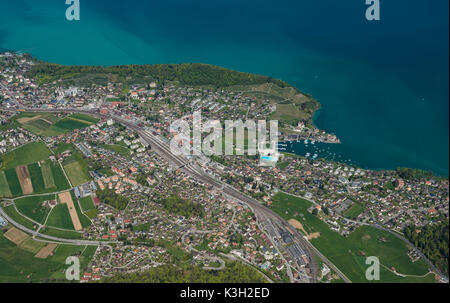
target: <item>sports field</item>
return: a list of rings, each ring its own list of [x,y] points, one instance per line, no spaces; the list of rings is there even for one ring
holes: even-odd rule
[[[79,161],[73,161],[64,165],[64,169],[70,180],[72,184],[72,186],[77,186],[85,183],[89,181],[90,180],[89,175],[83,168]]]
[[[389,268],[394,267],[400,274],[421,276],[427,273],[427,266],[424,260],[420,260],[414,263],[412,263],[407,255],[408,249],[407,245],[402,241],[391,234],[374,228],[369,226],[364,226],[359,228],[347,237],[342,236],[336,232],[332,231],[327,224],[307,211],[312,205],[309,201],[281,193],[274,196],[272,209],[287,220],[294,219],[299,221],[308,234],[320,233],[319,237],[309,240],[316,248],[336,265],[348,278],[354,282],[368,282],[365,278],[365,271],[367,267],[365,263],[366,256],[375,256],[379,257],[381,264]],[[424,278],[408,277],[404,278],[394,274],[382,267],[381,272],[381,282],[407,282],[413,280],[419,282],[429,282],[433,280],[432,274]]]
[[[87,197],[81,198],[79,199],[83,212],[86,212],[90,210],[95,209],[95,207],[91,196],[89,196]]]

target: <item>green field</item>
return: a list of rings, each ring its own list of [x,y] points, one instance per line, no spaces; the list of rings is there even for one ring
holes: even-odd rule
[[[9,187],[10,190],[13,197],[19,196],[23,195],[22,190],[17,174],[15,168],[11,168],[4,171]]]
[[[81,224],[83,228],[87,227],[91,225],[91,222],[88,217],[87,217],[82,213],[79,205],[78,200],[75,195],[73,191],[71,191],[71,194],[74,205],[75,208]]]
[[[55,180],[54,179],[51,164],[48,162],[50,161],[46,161],[41,163],[41,170],[43,178],[45,190],[46,189],[56,188]]]
[[[9,205],[11,206],[4,207],[3,209],[10,218],[21,225],[32,230],[36,229],[34,227],[35,223],[32,222],[21,215],[16,211],[13,205]]]
[[[46,189],[45,187],[44,178],[43,179],[41,168],[38,163],[36,163],[28,165],[28,169],[33,187],[34,191],[34,194],[44,193]]]
[[[8,198],[12,197],[12,193],[11,193],[7,179],[4,171],[0,171],[0,198]]]
[[[120,155],[126,156],[130,155],[130,149],[127,148],[127,147],[119,145],[113,145],[101,144],[99,146],[107,150],[113,151],[114,152]]]
[[[41,161],[47,159],[51,155],[50,151],[44,143],[39,141],[40,142],[33,142],[18,148],[4,155],[0,156],[0,162],[2,162],[2,166],[0,169],[3,170],[14,168],[21,165],[26,165]]]
[[[58,191],[62,191],[70,188],[70,185],[59,163],[55,162],[49,162],[50,167],[52,172],[54,181],[57,189]]]
[[[90,179],[87,169],[84,169],[80,161],[73,161],[66,164],[64,164],[64,169],[70,180],[73,186],[77,186],[85,183],[91,180]]]
[[[34,257],[35,254],[19,247],[5,238],[0,230],[0,283],[13,282],[19,283],[28,282],[68,282],[65,278],[65,270],[70,266],[65,264],[66,258],[70,256],[80,256],[80,265],[83,271],[85,269],[95,253],[96,247],[92,247],[65,245],[60,245],[55,249],[54,254],[46,259],[39,259]],[[29,243],[31,249],[37,249],[36,243]]]
[[[87,196],[89,197],[80,198],[79,200],[83,211],[86,212],[90,210],[95,209],[95,207],[91,196]]]
[[[101,120],[95,117],[84,114],[74,114],[69,117],[75,119],[79,120],[82,120],[91,123],[95,124],[99,122]]]
[[[344,217],[351,219],[355,219],[364,211],[364,207],[360,204],[359,203],[355,203],[355,204],[343,213]]]
[[[365,263],[366,256],[377,256],[380,260],[381,264],[389,268],[394,267],[400,273],[408,275],[414,275],[421,276],[427,273],[427,266],[424,260],[422,260],[412,263],[407,255],[408,248],[405,243],[391,234],[374,228],[369,226],[364,226],[359,228],[348,237],[344,237],[330,229],[327,224],[307,211],[312,204],[308,201],[284,194],[277,194],[273,199],[273,204],[272,209],[287,220],[293,218],[301,222],[308,233],[320,232],[320,237],[310,240],[312,244],[338,267],[348,278],[354,282],[368,282],[365,278],[365,271],[367,267]],[[431,274],[425,278],[417,278],[413,277],[405,278],[399,277],[381,267],[381,282],[408,282],[412,281],[431,282],[433,278]],[[294,216],[297,212],[298,216]]]
[[[45,201],[54,200],[56,199],[54,194],[51,195],[23,197],[25,198],[17,199],[15,202],[17,209],[23,214],[29,218],[41,224],[44,223],[47,216],[50,211],[50,207],[43,207],[42,204]]]
[[[44,242],[36,241],[29,237],[21,243],[20,243],[19,247],[24,250],[28,251],[34,254],[37,254],[45,245],[45,243]]]
[[[68,132],[72,131],[76,129],[81,129],[89,126],[93,124],[89,122],[82,122],[82,121],[69,118],[64,118],[53,125],[52,128],[56,130],[60,130],[62,132]]]
[[[70,231],[60,230],[48,227],[44,228],[46,229],[41,230],[41,233],[50,236],[57,237],[67,239],[80,239],[82,238],[82,234],[75,231]]]
[[[36,135],[41,136],[47,137],[52,136],[58,136],[65,133],[78,129],[84,128],[98,122],[98,119],[87,115],[79,114],[75,114],[65,118],[60,119],[55,115],[51,113],[23,113],[17,117],[16,120],[21,118],[28,117],[33,117],[40,116],[40,118],[35,120],[21,123],[21,126]]]
[[[74,230],[74,228],[69,212],[69,208],[68,210],[67,204],[59,204],[55,207],[54,207],[50,214],[46,225],[50,227],[54,227],[59,228],[70,230]]]

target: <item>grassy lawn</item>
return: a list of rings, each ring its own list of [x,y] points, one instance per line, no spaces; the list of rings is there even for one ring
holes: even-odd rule
[[[127,156],[130,154],[130,149],[129,149],[126,147],[119,145],[113,145],[101,144],[99,146],[107,150],[113,151],[114,152],[120,155]]]
[[[44,143],[39,141],[40,142],[33,142],[18,148],[4,155],[0,156],[0,162],[2,162],[2,166],[0,169],[3,170],[14,168],[21,165],[26,165],[41,161],[47,159],[51,155],[50,151]]]
[[[353,206],[343,213],[344,217],[351,219],[355,219],[364,211],[364,207],[360,204],[359,203],[355,203]]]
[[[4,171],[0,171],[0,198],[8,198],[12,197],[12,193],[11,193],[7,179]]]
[[[54,207],[50,214],[46,225],[50,227],[63,228],[61,229],[75,230],[69,213],[69,208],[68,210],[67,204],[59,204],[55,207]]]
[[[320,237],[310,240],[312,244],[338,267],[348,278],[354,282],[368,282],[365,278],[365,271],[367,267],[365,263],[366,256],[377,256],[382,264],[389,268],[394,267],[400,273],[410,275],[423,275],[427,273],[427,267],[424,260],[412,263],[407,255],[408,247],[404,242],[387,232],[381,231],[369,226],[364,226],[359,228],[348,237],[344,237],[330,229],[327,224],[306,210],[313,204],[305,200],[284,194],[277,194],[273,199],[273,205],[272,209],[285,219],[290,219],[294,218],[301,222],[308,233],[320,232]],[[381,282],[406,282],[408,279],[397,276],[381,267]],[[429,277],[421,279],[416,277],[415,279],[425,282],[429,281]]]
[[[52,195],[24,197],[15,201],[16,206],[19,211],[26,216],[42,224],[44,223],[47,216],[50,211],[50,207],[43,207],[42,204],[44,201],[55,200],[55,196],[53,193]]]

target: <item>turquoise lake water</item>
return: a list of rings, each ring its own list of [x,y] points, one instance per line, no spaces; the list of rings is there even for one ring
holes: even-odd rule
[[[0,50],[27,51],[39,59],[62,64],[107,65],[197,62],[214,64],[242,71],[269,75],[286,81],[317,98],[323,106],[315,120],[317,127],[336,134],[343,140],[340,146],[295,144],[291,148],[302,155],[310,150],[335,159],[357,164],[365,168],[390,169],[402,166],[431,170],[438,174],[448,176],[449,168],[448,14],[449,0],[406,0],[382,1],[380,22],[368,22],[365,18],[365,0],[359,0],[258,0],[183,0],[148,1],[138,0],[81,0],[81,21],[69,22],[65,19],[65,0],[0,0]]]

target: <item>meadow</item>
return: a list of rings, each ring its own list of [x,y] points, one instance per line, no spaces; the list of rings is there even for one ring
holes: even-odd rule
[[[96,247],[92,247],[65,245],[60,244],[54,251],[54,255],[44,259],[35,258],[35,253],[24,249],[35,251],[38,247],[36,243],[25,243],[27,247],[19,247],[14,244],[5,238],[0,230],[0,283],[7,283],[42,282],[68,282],[65,278],[65,269],[69,268],[65,263],[66,258],[70,256],[80,256],[80,265],[82,270],[86,269],[89,262],[95,253]]]
[[[7,179],[4,171],[0,171],[0,198],[8,198],[12,197],[12,193],[11,193]]]
[[[70,132],[76,129],[82,129],[98,122],[99,119],[86,115],[80,114],[75,114],[65,118],[60,119],[55,114],[49,113],[22,113],[16,120],[20,123],[22,127],[35,134],[43,137],[58,136],[62,134]]]
[[[26,197],[15,200],[16,207],[20,212],[29,218],[41,224],[44,223],[47,216],[51,209],[47,205],[47,207],[41,206],[44,201],[54,200],[56,199],[54,194],[50,195],[40,196],[34,196]]]
[[[70,218],[69,210],[67,206],[67,204],[59,204],[53,208],[48,218],[46,226],[52,227],[70,230],[74,230],[74,228],[71,217]]]
[[[365,272],[367,265],[365,264],[366,256],[377,256],[380,260],[381,264],[390,269],[393,267],[401,274],[422,276],[427,273],[427,266],[424,260],[422,260],[412,263],[407,255],[408,249],[408,245],[388,232],[378,230],[370,226],[361,226],[347,237],[342,236],[338,233],[333,231],[329,228],[328,224],[307,211],[312,205],[312,203],[303,199],[280,193],[274,196],[272,209],[286,220],[295,219],[300,222],[308,233],[320,233],[320,237],[310,240],[315,247],[339,268],[348,278],[354,282],[368,282],[365,278]],[[397,276],[383,267],[381,269],[381,282],[406,282],[411,280],[425,282],[431,282],[433,279],[432,274],[424,278],[409,277],[405,278]]]
[[[12,151],[0,156],[0,162],[2,162],[1,170],[5,170],[16,167],[22,165],[26,165],[48,159],[51,154],[50,150],[47,147],[43,142],[39,141],[37,142],[32,142],[18,148]]]

